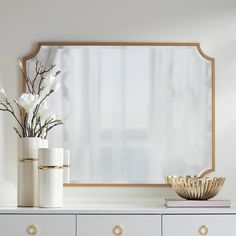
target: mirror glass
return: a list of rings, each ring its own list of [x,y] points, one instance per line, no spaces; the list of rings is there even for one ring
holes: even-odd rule
[[[61,70],[61,87],[51,99],[51,108],[65,123],[63,127],[58,127],[49,134],[49,141],[51,146],[67,148],[71,150],[71,167],[70,171],[71,183],[88,184],[164,184],[166,175],[199,175],[213,168],[213,155],[212,151],[213,143],[213,107],[212,103],[213,61],[203,54],[196,45],[101,45],[42,45],[36,56],[30,59],[25,60],[27,71],[32,78],[35,72],[35,57],[45,65],[57,64],[57,70]]]

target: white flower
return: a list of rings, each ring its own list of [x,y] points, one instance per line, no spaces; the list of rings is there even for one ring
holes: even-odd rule
[[[53,90],[54,92],[60,87],[60,83],[58,83],[58,79],[56,78],[57,77],[51,74],[47,75],[43,80],[42,83],[43,93],[46,94]]]
[[[51,112],[49,108],[49,106],[47,102],[45,101],[43,101],[40,106],[37,114],[37,117],[40,118],[40,122],[43,123],[50,121],[52,121],[56,120],[56,116],[53,114]]]
[[[60,88],[61,84],[59,83],[55,83],[52,87],[51,89],[55,92]]]
[[[6,93],[5,92],[3,88],[0,88],[0,103],[6,103],[7,101]]]
[[[39,98],[37,94],[36,95],[23,93],[19,99],[19,102],[18,102],[21,107],[24,108],[27,113],[32,113],[36,107],[39,102]]]
[[[48,118],[50,114],[49,113],[49,106],[46,101],[44,101],[40,104],[39,109],[37,115],[37,117],[39,117],[41,122],[44,123],[45,119],[46,121],[47,119]]]
[[[42,87],[47,88],[51,88],[54,83],[55,83],[56,77],[51,74],[47,75],[43,80],[42,83]]]

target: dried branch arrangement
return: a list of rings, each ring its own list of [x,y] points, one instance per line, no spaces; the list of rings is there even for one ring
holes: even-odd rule
[[[60,85],[58,78],[57,78],[61,71],[52,72],[55,70],[56,65],[45,66],[41,62],[36,59],[35,66],[35,75],[33,78],[29,78],[20,61],[18,61],[19,66],[23,73],[24,78],[28,92],[22,94],[18,100],[13,99],[16,110],[13,106],[9,101],[3,88],[0,88],[0,111],[4,111],[9,113],[13,116],[17,123],[19,127],[13,127],[15,131],[19,137],[38,137],[46,139],[49,131],[55,127],[63,124],[62,120],[56,118],[56,116],[50,112],[49,106],[47,102],[48,97],[53,93],[59,89]]]

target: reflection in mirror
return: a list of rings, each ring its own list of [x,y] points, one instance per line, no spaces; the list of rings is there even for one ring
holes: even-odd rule
[[[86,184],[164,184],[166,175],[198,175],[213,168],[212,138],[213,134],[212,99],[213,61],[201,54],[197,46],[170,45],[166,46],[154,45],[137,46],[73,45],[50,46],[43,45],[36,56],[38,60],[47,65],[54,64],[62,71],[61,78],[61,88],[57,93],[52,102],[52,108],[65,123],[64,127],[56,130],[50,134],[49,140],[52,146],[62,147],[71,149],[71,182]],[[34,72],[35,59],[26,60],[26,69],[32,76]]]

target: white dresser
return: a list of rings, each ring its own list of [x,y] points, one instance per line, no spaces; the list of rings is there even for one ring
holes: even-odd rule
[[[163,207],[143,207],[132,205],[126,206],[122,205],[110,206],[102,206],[88,205],[90,206],[70,207],[59,209],[16,208],[0,207],[0,236],[27,236],[29,235],[44,236],[135,236],[213,236],[236,235],[236,208],[224,209],[185,209],[181,208],[171,209],[167,209]]]

